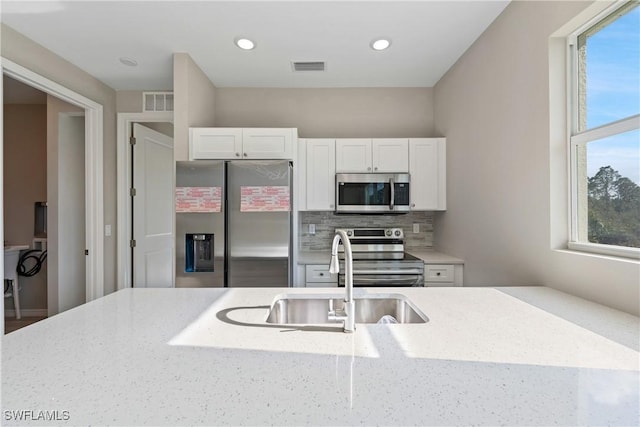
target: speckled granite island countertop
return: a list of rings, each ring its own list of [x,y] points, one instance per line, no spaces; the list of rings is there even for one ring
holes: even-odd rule
[[[2,337],[2,424],[12,425],[386,425],[639,425],[639,318],[547,288],[529,287],[525,288],[402,288],[402,292],[431,319],[428,323],[399,325],[359,324],[354,334],[343,334],[339,327],[265,325],[268,306],[282,293],[335,294],[336,289],[125,289]],[[357,288],[354,294],[395,293],[399,289]]]

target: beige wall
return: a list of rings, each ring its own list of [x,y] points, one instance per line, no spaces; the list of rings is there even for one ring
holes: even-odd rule
[[[429,88],[346,88],[312,89],[262,88],[218,88],[216,94],[215,125],[219,127],[298,127],[298,136],[304,138],[329,137],[419,137],[436,136],[433,119],[433,90]]]
[[[58,83],[102,105],[104,114],[103,118],[104,194],[104,223],[113,225],[113,236],[104,238],[104,288],[105,294],[113,292],[116,288],[116,247],[115,243],[116,211],[116,95],[115,91],[89,74],[3,24],[0,24],[1,36],[1,52],[2,56],[49,79]]]
[[[116,91],[116,111],[119,113],[139,113],[143,112],[143,104],[142,91],[129,90],[125,91]]]
[[[558,190],[566,200],[566,180],[556,178],[566,176],[566,149],[550,145],[550,111],[557,115],[564,106],[550,105],[549,54],[550,35],[587,6],[589,2],[565,2],[513,1],[477,41],[435,86],[435,118],[437,132],[447,136],[447,164],[448,210],[436,218],[436,248],[465,259],[465,285],[545,285],[636,314],[640,312],[639,271],[637,263],[558,250],[556,231],[563,230],[562,242],[566,242],[566,227],[552,228],[552,224],[566,223],[566,202],[563,210],[555,208]],[[551,181],[551,167],[564,167],[564,173],[554,173]],[[552,116],[554,124],[562,121]],[[554,92],[553,102],[559,102]]]
[[[4,186],[4,240],[10,245],[31,245],[34,237],[34,202],[47,200],[47,105],[4,105],[4,127],[3,131],[4,151]],[[32,277],[20,277],[20,301],[22,309],[34,309],[47,310],[47,270],[46,266],[36,275]],[[5,308],[13,308],[13,298],[4,299]]]
[[[188,160],[188,147],[189,127],[200,127],[215,126],[216,88],[189,55],[185,53],[174,53],[174,157],[176,161]]]

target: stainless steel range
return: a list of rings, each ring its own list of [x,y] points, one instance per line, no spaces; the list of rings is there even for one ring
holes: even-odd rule
[[[354,228],[352,229],[342,229],[349,237],[353,254],[353,270],[354,286],[359,287],[365,286],[370,287],[399,287],[424,286],[424,261],[404,252],[404,234],[401,228]],[[341,243],[338,249],[341,253],[340,270],[338,277],[338,286],[344,286],[344,249]]]

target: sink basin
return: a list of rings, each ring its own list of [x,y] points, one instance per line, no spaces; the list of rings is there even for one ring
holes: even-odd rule
[[[340,310],[344,305],[344,296],[328,296],[289,295],[276,299],[270,309],[266,321],[267,323],[282,324],[321,324],[340,323],[328,320],[328,313],[332,304],[333,309]],[[391,316],[396,319],[397,323],[427,323],[429,318],[404,296],[399,295],[370,296],[354,298],[355,304],[355,323],[377,323],[384,316]]]

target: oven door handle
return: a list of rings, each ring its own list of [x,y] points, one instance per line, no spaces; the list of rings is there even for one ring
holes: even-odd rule
[[[389,275],[423,275],[425,271],[417,268],[412,269],[382,270],[353,270],[353,275],[376,275],[380,276]]]
[[[390,210],[394,210],[395,196],[395,182],[394,178],[390,178],[389,180],[390,188],[390,207],[389,205]]]

